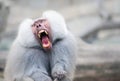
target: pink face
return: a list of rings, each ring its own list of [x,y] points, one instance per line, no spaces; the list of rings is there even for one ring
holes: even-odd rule
[[[40,19],[36,21],[35,21],[33,25],[32,26],[32,30],[36,38],[43,48],[43,49],[48,50],[50,50],[52,47],[52,43],[51,30],[50,25],[48,21],[49,20],[44,19]]]

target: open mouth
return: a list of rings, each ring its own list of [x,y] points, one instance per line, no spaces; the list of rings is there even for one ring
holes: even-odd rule
[[[50,48],[51,46],[51,44],[49,36],[47,31],[45,30],[41,30],[38,32],[38,36],[41,41],[43,48]]]

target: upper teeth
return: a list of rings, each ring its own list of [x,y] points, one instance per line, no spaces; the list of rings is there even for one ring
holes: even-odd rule
[[[38,32],[38,37],[41,38],[41,33],[45,32],[48,36],[48,32],[44,30],[42,30]]]
[[[38,34],[40,34],[46,30],[42,30],[38,32],[40,33]]]
[[[49,34],[47,33],[49,32],[45,31],[46,34]]]
[[[39,33],[38,36],[40,38],[41,38]]]

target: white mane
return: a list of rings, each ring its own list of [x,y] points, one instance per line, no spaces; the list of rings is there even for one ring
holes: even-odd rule
[[[32,19],[25,19],[20,25],[17,39],[16,39],[21,45],[29,47],[35,46],[39,46],[39,44],[36,39],[32,31],[31,27],[34,22]]]
[[[41,18],[45,19],[48,19],[49,23],[50,22],[52,33],[52,37],[53,41],[58,38],[63,38],[67,35],[68,31],[66,27],[66,24],[64,18],[58,13],[54,11],[47,11],[45,12],[44,12]],[[39,19],[41,19],[39,18],[34,20],[30,19],[27,19],[23,21],[20,25],[20,26],[17,39],[16,40],[22,45],[29,47],[36,46],[40,46],[40,45],[35,38],[34,34],[32,33],[31,26],[34,22],[35,21]]]
[[[48,19],[49,23],[50,22],[52,33],[53,41],[58,38],[64,38],[67,34],[68,32],[65,21],[62,15],[58,13],[55,11],[50,10],[45,12],[44,12],[42,16],[42,18]]]

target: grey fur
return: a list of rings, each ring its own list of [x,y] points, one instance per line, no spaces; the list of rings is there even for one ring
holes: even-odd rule
[[[48,19],[51,25],[52,29],[53,42],[53,46],[51,51],[49,52],[45,52],[41,47],[37,41],[32,33],[31,28],[31,24],[33,24],[34,20],[28,19],[27,19],[21,23],[18,35],[11,48],[10,53],[8,56],[5,71],[5,81],[32,81],[30,80],[37,81],[53,81],[56,77],[62,80],[59,81],[72,81],[73,76],[75,67],[75,60],[76,48],[76,44],[74,36],[66,29],[66,25],[64,21],[64,19],[61,15],[54,11],[47,11],[43,14],[42,18],[44,18]],[[58,29],[54,31],[54,27],[56,29],[56,26],[60,28]],[[57,16],[53,18],[51,19],[50,17],[52,16]],[[58,23],[59,23],[60,21],[60,24],[55,24]],[[48,13],[49,15],[49,16],[47,15]],[[55,23],[53,23],[54,21]],[[60,27],[58,26],[60,25]],[[61,27],[62,26],[64,27]]]

